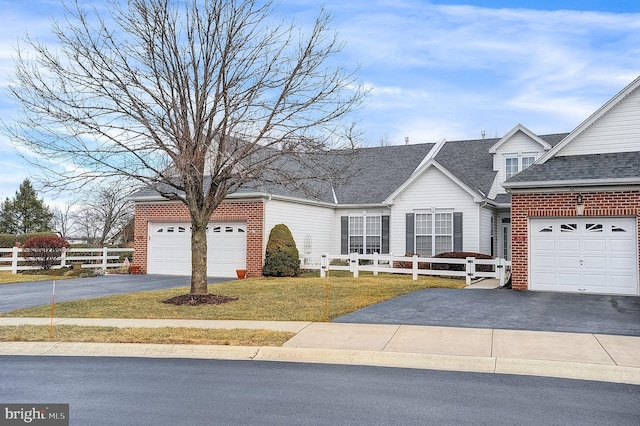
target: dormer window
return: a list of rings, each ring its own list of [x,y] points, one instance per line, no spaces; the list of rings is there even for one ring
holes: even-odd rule
[[[505,179],[509,179],[511,177],[524,170],[530,166],[534,163],[536,159],[535,154],[531,153],[526,153],[522,154],[507,154],[505,157]]]

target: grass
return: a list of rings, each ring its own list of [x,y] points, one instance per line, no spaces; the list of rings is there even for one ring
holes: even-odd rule
[[[415,291],[430,288],[463,288],[465,281],[421,276],[414,282],[409,275],[380,274],[380,276],[361,276],[357,279],[341,276],[331,276],[327,278],[253,278],[209,285],[209,293],[239,297],[238,301],[218,305],[180,306],[165,304],[161,301],[189,292],[187,287],[172,289],[134,293],[70,302],[62,302],[55,305],[55,317],[94,318],[186,319],[239,320],[306,321],[324,321],[325,291],[328,286],[328,321],[370,305]],[[5,317],[49,317],[51,309],[49,305],[1,313]]]
[[[179,344],[216,345],[249,346],[280,346],[296,334],[295,333],[264,330],[238,329],[173,328],[169,327],[157,328],[129,328],[107,327],[60,325],[53,326],[53,338],[50,338],[50,331],[49,326],[43,326],[21,325],[22,326],[6,326],[0,327],[0,341],[11,342],[17,341],[30,342],[89,342],[112,343]]]
[[[40,274],[36,275],[32,274],[14,274],[10,271],[0,271],[0,284],[9,284],[26,282],[39,281],[53,281],[53,274]],[[60,274],[56,276],[56,280],[66,279],[71,278]]]

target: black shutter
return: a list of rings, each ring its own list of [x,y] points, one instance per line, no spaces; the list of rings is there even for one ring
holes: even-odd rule
[[[454,212],[453,215],[453,250],[456,252],[463,252],[463,212]]]
[[[382,215],[382,237],[381,250],[381,254],[390,254],[389,235],[389,220],[391,218],[387,215]]]
[[[349,220],[348,216],[342,216],[341,219],[341,254],[348,254],[349,248]]]
[[[406,213],[406,247],[405,254],[415,254],[415,240],[414,235],[415,233],[414,228],[415,230],[414,213]]]

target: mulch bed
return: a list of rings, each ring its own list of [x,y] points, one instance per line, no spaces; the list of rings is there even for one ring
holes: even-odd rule
[[[237,301],[239,299],[237,297],[233,297],[220,295],[211,294],[201,295],[194,295],[187,294],[183,295],[180,295],[163,301],[163,303],[177,305],[195,306],[199,305],[210,304],[221,304],[233,301]]]

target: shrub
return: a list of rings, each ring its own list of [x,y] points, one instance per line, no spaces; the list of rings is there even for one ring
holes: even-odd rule
[[[280,277],[287,276],[298,276],[300,269],[299,253],[291,233],[287,226],[283,224],[278,224],[271,230],[266,250],[265,263],[263,269],[263,275]]]
[[[16,236],[12,234],[0,234],[0,248],[11,248],[15,246],[16,238]]]
[[[477,259],[493,259],[492,256],[480,253],[470,252],[444,252],[433,257],[436,258],[447,258],[464,259],[468,257],[473,257]],[[433,263],[432,269],[437,270],[464,271],[466,270],[466,265],[464,264]],[[492,265],[476,265],[475,269],[479,272],[491,272],[493,267]]]
[[[418,269],[448,270],[453,271],[465,271],[467,267],[463,264],[454,264],[438,263],[418,262]],[[446,258],[465,259],[468,257],[474,257],[477,259],[493,259],[492,256],[480,253],[470,252],[445,252],[432,257],[435,258]],[[412,269],[412,261],[397,261],[393,263],[395,268],[399,268]],[[491,265],[476,265],[476,271],[481,272],[489,272],[493,270]],[[414,254],[406,254],[405,257],[410,257]]]
[[[413,265],[413,262],[409,260],[410,261],[394,261],[393,266],[395,268],[408,269],[412,269]],[[420,262],[419,260],[418,265],[418,269],[429,269],[431,268],[431,264],[427,262]],[[411,257],[415,255],[413,253],[409,253],[404,255],[406,256],[404,257]]]
[[[61,237],[55,236],[39,236],[27,240],[23,245],[23,257],[29,260],[30,264],[38,267],[43,270],[50,270],[54,264],[59,263],[63,250],[70,247],[69,243]]]

